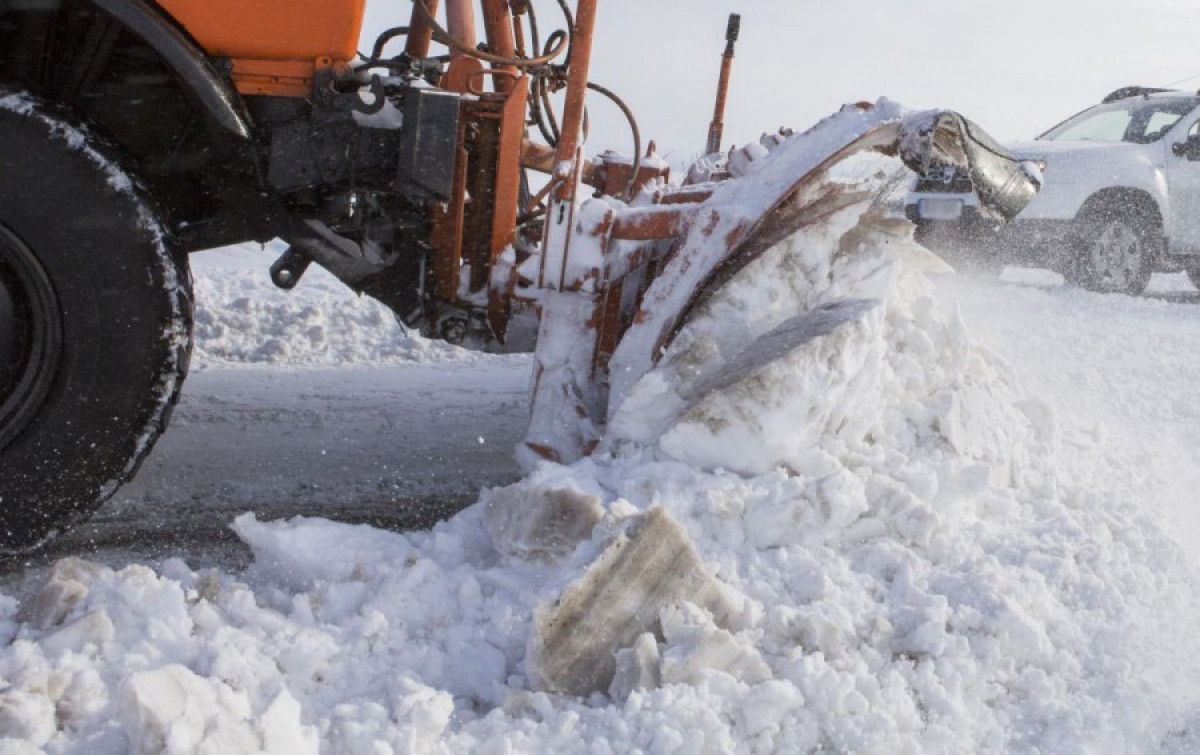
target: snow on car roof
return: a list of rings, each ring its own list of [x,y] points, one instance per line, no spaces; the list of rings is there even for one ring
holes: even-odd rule
[[[1139,87],[1126,87],[1112,92],[1102,100],[1103,104],[1137,97],[1155,99],[1191,98],[1200,100],[1200,93],[1187,90],[1158,89]]]

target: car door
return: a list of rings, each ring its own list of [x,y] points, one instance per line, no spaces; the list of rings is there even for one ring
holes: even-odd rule
[[[1164,138],[1168,194],[1166,228],[1169,238],[1169,252],[1173,254],[1200,254],[1200,113],[1193,111]]]

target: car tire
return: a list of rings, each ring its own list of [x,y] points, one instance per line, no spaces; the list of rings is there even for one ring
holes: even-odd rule
[[[168,249],[157,221],[129,178],[92,137],[28,95],[0,93],[0,552],[13,553],[33,549],[73,522],[91,513],[133,474],[165,427],[185,376],[190,355],[192,315],[190,281],[185,260]]]
[[[1082,218],[1079,241],[1073,263],[1067,265],[1066,280],[1093,291],[1108,293],[1120,293],[1137,296],[1143,292],[1152,274],[1154,260],[1162,244],[1162,238],[1158,222],[1143,213],[1131,212],[1127,209],[1112,205],[1103,205]]]

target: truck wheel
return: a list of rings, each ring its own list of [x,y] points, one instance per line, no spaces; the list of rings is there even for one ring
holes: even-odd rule
[[[1090,290],[1108,293],[1122,293],[1136,296],[1143,292],[1151,277],[1154,257],[1162,241],[1157,224],[1143,215],[1131,214],[1116,207],[1106,205],[1089,214],[1084,221],[1074,266],[1067,278]]]
[[[166,425],[186,371],[191,344],[191,295],[186,263],[167,249],[159,226],[127,176],[99,151],[91,138],[27,96],[0,92],[0,552],[17,552],[38,546],[70,523],[90,513],[132,475]]]

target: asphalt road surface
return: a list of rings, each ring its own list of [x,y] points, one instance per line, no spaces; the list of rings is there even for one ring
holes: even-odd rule
[[[250,555],[227,526],[237,515],[252,510],[261,519],[315,516],[398,529],[427,527],[476,500],[481,487],[511,483],[520,475],[512,453],[527,421],[529,357],[496,357],[466,364],[415,364],[307,369],[266,366],[200,369],[190,376],[171,425],[137,475],[88,522],[74,528],[34,556],[11,560],[0,567],[9,577],[73,554],[115,565],[179,555],[195,567],[213,565],[236,568]]]

